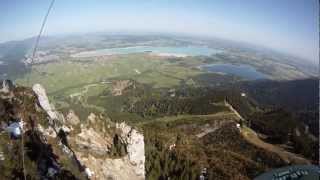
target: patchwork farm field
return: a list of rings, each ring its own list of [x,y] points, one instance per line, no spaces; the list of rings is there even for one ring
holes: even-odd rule
[[[29,84],[39,83],[43,84],[46,88],[49,94],[54,94],[60,91],[68,93],[64,90],[81,88],[86,85],[97,83],[107,84],[109,79],[132,79],[142,83],[154,85],[156,87],[172,87],[170,86],[178,85],[180,80],[184,80],[190,77],[200,74],[200,70],[182,67],[163,58],[156,58],[155,56],[143,55],[131,55],[125,56],[119,56],[108,58],[105,60],[98,60],[86,61],[66,60],[44,64],[36,65],[32,67],[32,71],[23,78],[16,81],[19,84],[27,84],[27,79],[29,80]]]

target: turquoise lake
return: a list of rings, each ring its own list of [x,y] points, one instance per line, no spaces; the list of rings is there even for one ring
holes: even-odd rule
[[[163,47],[147,46],[133,46],[135,47],[116,48],[102,49],[98,50],[81,52],[73,55],[71,56],[76,57],[90,57],[108,55],[119,55],[123,54],[140,53],[155,53],[171,55],[176,56],[201,56],[199,55],[207,56],[221,52],[223,50],[219,50],[210,48],[203,46],[187,46],[181,47],[167,46]]]

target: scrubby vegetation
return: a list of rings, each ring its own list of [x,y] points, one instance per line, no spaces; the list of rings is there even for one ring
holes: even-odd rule
[[[251,123],[251,127],[260,133],[267,135],[267,139],[266,140],[272,143],[277,144],[292,144],[291,146],[293,147],[292,151],[299,154],[302,154],[312,160],[317,161],[318,157],[317,152],[318,147],[318,142],[311,138],[306,131],[305,133],[305,127],[302,122],[300,122],[296,119],[288,112],[281,109],[271,110],[272,111],[262,112],[256,113],[251,116],[249,120]]]
[[[144,130],[146,137],[146,165],[147,179],[165,179],[170,177],[170,179],[195,179],[199,178],[202,169],[207,167],[207,175],[208,179],[230,179],[234,178],[241,179],[250,179],[262,172],[271,167],[278,167],[285,164],[277,155],[261,149],[257,148],[244,140],[239,133],[234,124],[227,124],[216,131],[205,136],[200,140],[193,136],[192,128],[188,130],[188,126],[185,126],[187,121],[181,121],[171,121],[163,125],[157,125],[153,123],[144,126]],[[202,125],[219,119],[209,119],[204,121],[200,119],[193,121],[192,125]],[[184,126],[184,131],[176,131],[182,126]]]

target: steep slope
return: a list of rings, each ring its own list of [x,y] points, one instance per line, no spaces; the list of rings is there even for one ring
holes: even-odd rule
[[[37,179],[44,179],[48,178],[61,179],[144,179],[144,139],[143,135],[133,128],[123,123],[119,124],[115,124],[106,117],[90,114],[86,121],[81,122],[75,113],[71,110],[65,119],[64,115],[56,111],[54,107],[50,104],[44,88],[37,83],[32,89],[21,87],[12,87],[8,92],[1,91],[0,106],[1,125],[0,144],[0,165],[3,170],[0,175],[9,179],[19,178],[23,179],[24,173],[28,178]],[[24,125],[13,129],[17,131],[8,131],[8,127],[15,122]],[[19,135],[15,132],[21,132]]]
[[[76,163],[76,157],[72,156],[70,157],[62,151],[66,147],[61,143],[61,139],[56,136],[56,130],[50,126],[47,114],[39,105],[37,98],[34,92],[30,89],[22,87],[13,87],[7,92],[1,92],[0,95],[1,112],[0,117],[1,122],[0,149],[2,156],[0,163],[1,169],[1,177],[8,179],[23,179],[24,175],[29,178],[43,179],[47,178],[60,179],[86,179],[85,175],[81,173],[80,169]],[[8,126],[15,122],[19,122],[23,125],[15,129],[23,132],[16,134],[8,131]]]

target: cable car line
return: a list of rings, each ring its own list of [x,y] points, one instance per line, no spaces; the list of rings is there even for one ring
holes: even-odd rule
[[[55,2],[55,0],[52,0],[47,11],[45,16],[42,22],[40,30],[35,42],[34,47],[32,54],[30,65],[32,66],[38,47],[41,35],[42,35],[44,28],[50,12]],[[24,139],[23,124],[22,127],[21,132],[22,130],[21,137],[21,146],[22,152],[21,150],[22,158],[22,163],[24,179],[25,180],[27,179],[26,176],[25,162],[24,149]],[[23,119],[21,120],[25,121],[27,120],[26,113],[26,99],[25,101],[26,95],[24,95],[23,102]],[[27,78],[27,84],[29,84],[30,77],[28,75]]]

